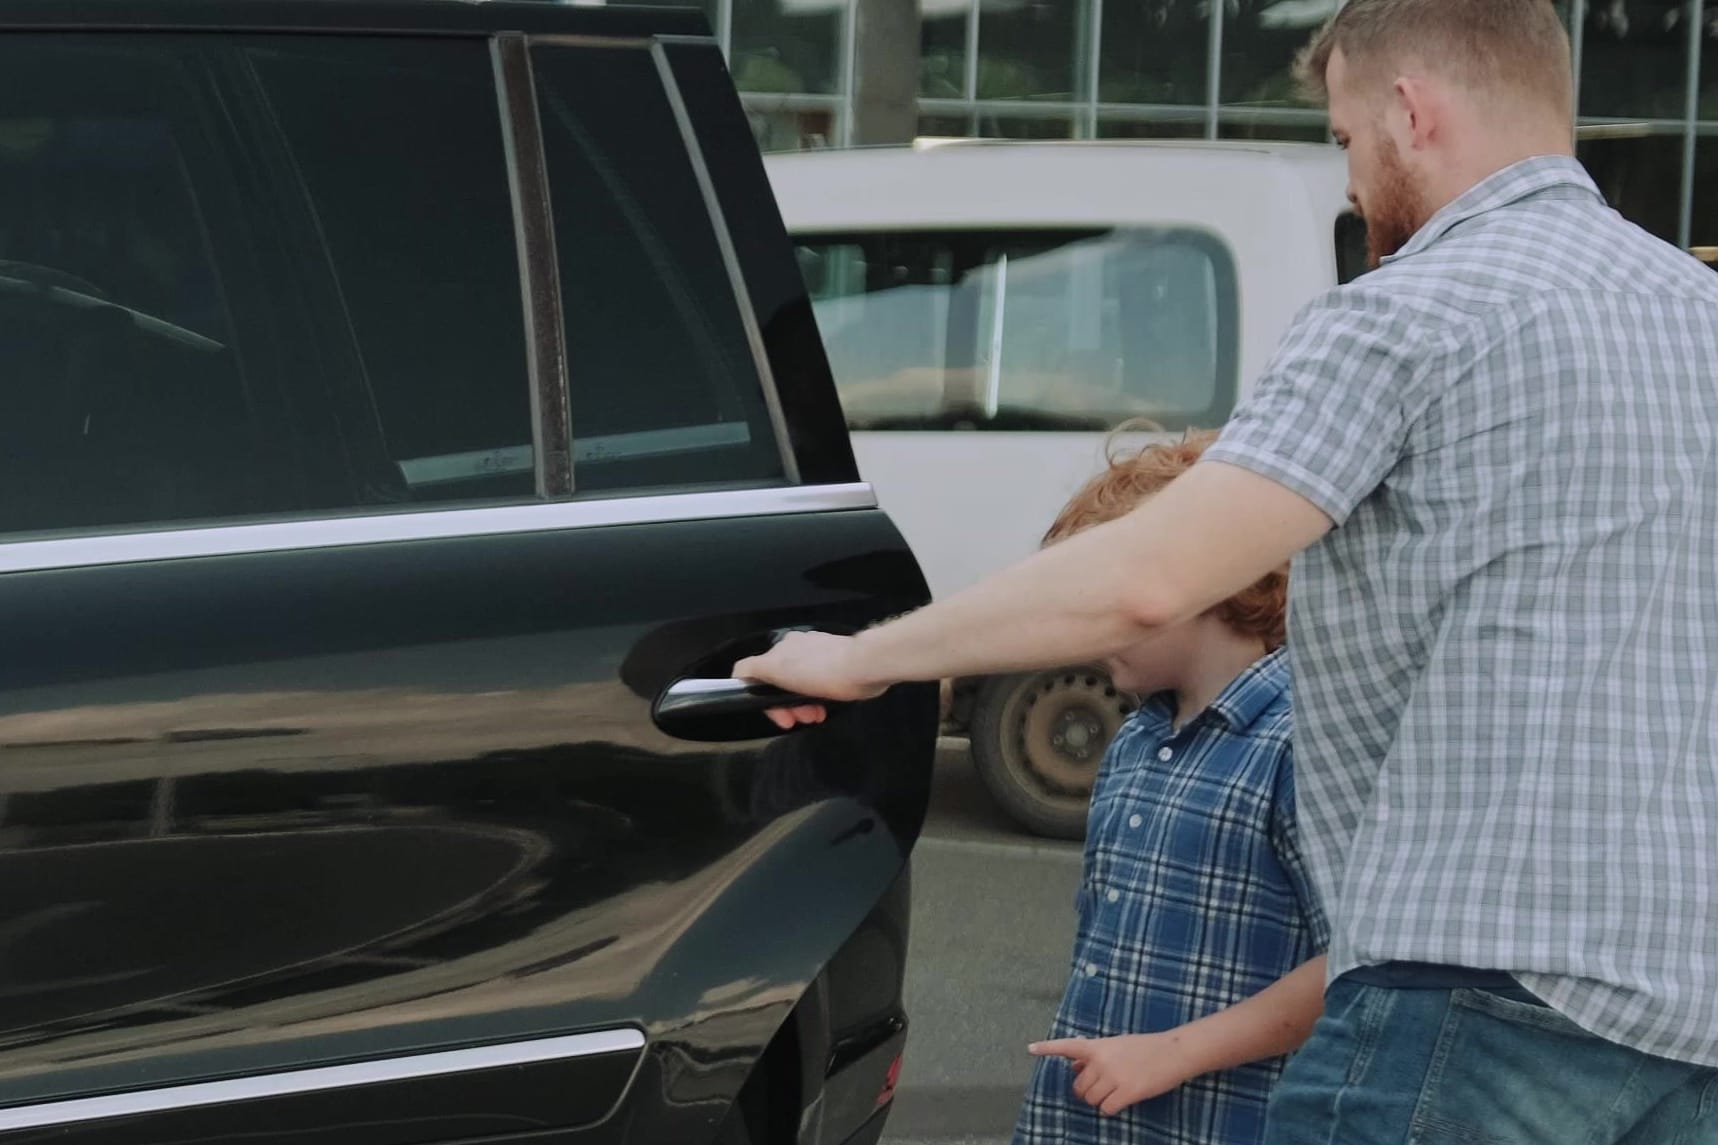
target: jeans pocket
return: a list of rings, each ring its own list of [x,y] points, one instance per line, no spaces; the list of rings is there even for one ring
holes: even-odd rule
[[[1476,989],[1461,988],[1449,991],[1449,1002],[1414,1116],[1411,1141],[1419,1145],[1573,1145],[1586,1140],[1628,1077],[1610,1046],[1549,1007]]]

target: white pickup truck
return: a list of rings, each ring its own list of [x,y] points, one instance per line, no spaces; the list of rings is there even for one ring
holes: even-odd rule
[[[938,598],[1032,552],[1064,501],[1103,464],[1105,442],[1117,426],[1142,418],[1167,432],[1222,424],[1262,369],[1292,316],[1309,300],[1364,268],[1364,229],[1347,207],[1343,156],[1331,145],[1222,143],[1013,143],[948,141],[898,148],[789,153],[766,158],[771,182],[807,279],[862,471],[914,549]],[[1020,824],[1043,835],[1078,837],[1102,750],[1133,705],[1097,667],[1075,666],[1064,670],[955,682],[952,720],[971,736],[973,758],[986,787]]]

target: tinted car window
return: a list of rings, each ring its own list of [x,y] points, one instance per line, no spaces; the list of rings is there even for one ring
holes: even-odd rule
[[[248,52],[314,212],[316,230],[331,261],[388,451],[415,502],[474,497],[531,497],[535,488],[531,418],[515,238],[492,69],[486,52],[477,44],[378,40],[269,45]]]
[[[0,41],[0,374],[0,527],[14,531],[218,515],[294,504],[302,495],[261,432],[260,405],[249,387],[214,237],[235,197],[229,169],[217,153],[194,70],[171,53],[127,50],[99,43],[79,51],[51,38],[9,36]]]
[[[780,482],[784,470],[736,290],[674,108],[652,55],[642,48],[543,48],[534,53],[563,302],[569,366],[575,485],[581,492]]]
[[[1105,429],[1137,417],[1171,428],[1221,422],[1235,403],[1236,309],[1234,266],[1225,246],[1202,232],[1183,230],[1062,232],[919,232],[800,236],[798,249],[850,426],[856,429],[974,428],[991,429]]]
[[[1337,217],[1335,225],[1335,247],[1339,284],[1347,284],[1367,272],[1369,260],[1366,224],[1354,211],[1346,211]]]
[[[521,343],[521,307],[491,66],[483,42],[394,41],[347,44],[266,37],[7,36],[0,39],[0,377],[0,530],[107,529],[468,497],[531,495],[531,422]],[[523,470],[493,479],[497,449],[516,464],[523,446]]]

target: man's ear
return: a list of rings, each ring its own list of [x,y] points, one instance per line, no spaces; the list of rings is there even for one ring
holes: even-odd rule
[[[1409,74],[1397,78],[1393,86],[1392,111],[1397,118],[1397,126],[1411,150],[1422,150],[1433,141],[1440,126],[1442,106],[1437,89],[1420,76]]]

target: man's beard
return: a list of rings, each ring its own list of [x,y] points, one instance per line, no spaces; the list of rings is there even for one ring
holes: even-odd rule
[[[1369,267],[1376,268],[1383,259],[1398,252],[1429,219],[1430,213],[1426,208],[1425,197],[1413,181],[1393,140],[1385,136],[1379,141],[1377,159],[1378,181],[1370,202],[1362,205],[1366,229]]]

